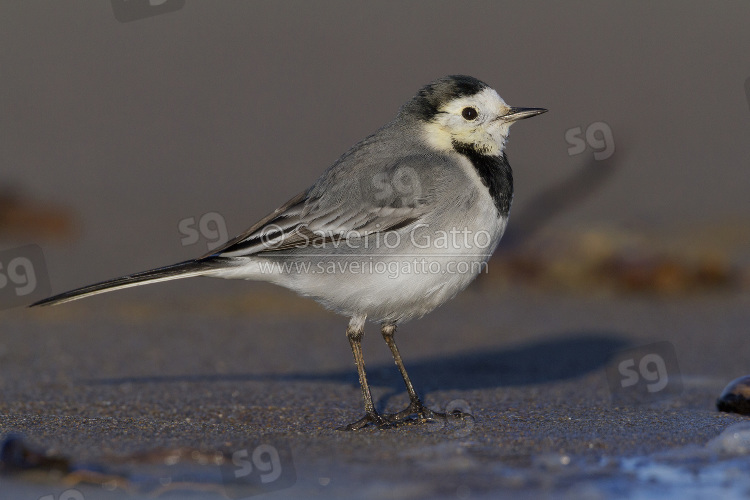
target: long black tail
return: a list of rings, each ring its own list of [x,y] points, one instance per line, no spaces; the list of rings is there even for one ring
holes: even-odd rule
[[[193,260],[121,277],[103,282],[86,286],[56,295],[33,303],[28,307],[55,305],[64,303],[90,296],[111,291],[152,283],[171,280],[204,275],[221,268],[227,267],[226,259],[218,258],[208,258],[199,260]]]

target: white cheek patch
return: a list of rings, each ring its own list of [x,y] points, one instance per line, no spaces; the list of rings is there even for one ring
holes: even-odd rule
[[[456,99],[441,109],[442,113],[438,115],[434,121],[424,125],[424,140],[432,147],[441,151],[452,151],[454,141],[475,145],[486,154],[498,154],[504,144],[508,131],[508,124],[498,121],[490,121],[510,109],[494,89],[487,88],[477,94]],[[479,117],[473,121],[468,121],[461,117],[462,110],[467,107],[473,107],[479,111]]]

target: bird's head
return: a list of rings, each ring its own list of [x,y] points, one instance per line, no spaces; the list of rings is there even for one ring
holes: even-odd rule
[[[432,147],[442,151],[449,151],[455,149],[457,145],[471,148],[481,154],[498,155],[502,152],[508,135],[510,125],[515,121],[537,115],[548,111],[541,108],[516,108],[507,105],[496,91],[480,80],[469,76],[455,75],[441,78],[425,86],[408,102],[401,108],[400,116],[417,119],[422,127],[425,141]]]

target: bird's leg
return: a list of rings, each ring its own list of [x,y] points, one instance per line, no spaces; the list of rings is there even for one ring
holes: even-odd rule
[[[365,416],[361,419],[348,425],[339,428],[339,430],[357,430],[366,426],[370,423],[377,425],[380,428],[388,428],[392,425],[378,413],[375,409],[366,376],[365,366],[362,351],[361,342],[364,335],[364,324],[365,318],[355,316],[351,320],[347,330],[347,336],[350,343],[357,369],[365,407]]]
[[[405,409],[397,413],[388,416],[388,420],[392,422],[397,423],[406,419],[412,415],[416,415],[417,419],[415,423],[424,423],[439,417],[445,417],[446,415],[442,413],[436,412],[428,408],[422,403],[413,387],[406,370],[394,339],[396,328],[396,324],[383,324],[381,331],[382,335],[392,354],[396,365],[400,372],[404,381],[410,400],[409,406]]]

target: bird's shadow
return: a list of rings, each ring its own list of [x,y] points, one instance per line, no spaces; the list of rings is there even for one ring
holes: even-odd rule
[[[407,352],[402,352],[410,378],[422,396],[438,390],[467,390],[539,384],[575,378],[605,367],[615,353],[632,345],[624,335],[616,332],[581,331],[558,334],[544,340],[534,341],[507,348],[474,350],[436,357],[416,359]],[[359,380],[353,366],[349,369],[321,372],[302,371],[280,374],[203,374],[176,376],[125,377],[82,380],[87,385],[202,383],[261,381],[297,381],[312,382],[321,381],[357,385]],[[385,387],[390,390],[381,398],[379,406],[384,406],[389,398],[405,391],[403,382],[393,362],[367,365],[368,380],[373,387]]]

